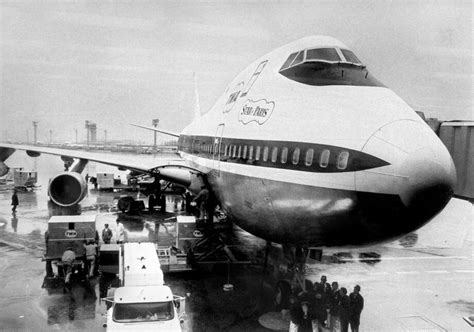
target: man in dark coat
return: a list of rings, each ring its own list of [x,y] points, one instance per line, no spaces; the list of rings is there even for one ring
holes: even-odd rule
[[[364,300],[362,296],[360,294],[360,289],[361,289],[359,285],[356,285],[353,292],[349,295],[350,301],[350,314],[349,321],[351,329],[352,332],[358,332],[359,330],[360,320],[360,316],[364,306]]]
[[[336,323],[339,319],[338,305],[339,305],[341,295],[340,294],[339,285],[338,287],[338,282],[332,282],[332,290],[329,303],[330,311],[330,328],[334,330]]]
[[[14,189],[13,194],[11,199],[12,199],[11,203],[12,207],[12,212],[14,213],[16,212],[16,208],[19,204],[19,202],[16,189]]]
[[[350,315],[350,299],[348,295],[347,297],[347,290],[345,287],[341,287],[343,288],[340,288],[340,298],[338,308],[341,326],[341,332],[348,332],[349,319]]]
[[[303,298],[292,306],[290,310],[290,314],[292,322],[297,325],[297,332],[313,332],[312,320],[315,318],[309,299]]]

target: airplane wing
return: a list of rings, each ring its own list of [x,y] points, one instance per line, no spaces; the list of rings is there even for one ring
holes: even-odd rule
[[[165,131],[154,127],[146,126],[135,124],[130,124],[133,126],[145,129],[152,131],[158,132],[164,134],[175,137],[180,137],[180,135],[176,133],[169,131]]]
[[[165,180],[188,187],[191,185],[191,178],[192,174],[198,174],[198,170],[188,167],[182,159],[177,155],[167,158],[162,156],[150,155],[128,155],[119,153],[107,152],[93,152],[78,150],[65,149],[16,144],[0,143],[0,168],[6,167],[4,161],[16,150],[24,150],[30,157],[36,157],[43,153],[63,157],[96,162],[119,167],[117,168],[131,170],[156,175]]]

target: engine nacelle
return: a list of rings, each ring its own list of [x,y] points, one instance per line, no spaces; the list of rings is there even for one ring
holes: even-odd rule
[[[0,177],[6,175],[8,173],[9,169],[9,167],[4,163],[0,161]]]
[[[53,202],[60,206],[67,207],[77,204],[86,196],[87,192],[87,186],[86,182],[84,178],[80,173],[74,172],[65,172],[61,173],[50,179],[48,191],[48,194]]]

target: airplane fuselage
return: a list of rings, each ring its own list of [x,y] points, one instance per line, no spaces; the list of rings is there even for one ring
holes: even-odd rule
[[[229,218],[250,233],[271,241],[296,245],[337,246],[350,245],[367,245],[396,238],[419,228],[437,214],[449,201],[455,181],[454,165],[446,148],[426,124],[401,98],[370,75],[343,43],[328,37],[309,37],[287,45],[259,59],[237,76],[211,110],[185,128],[178,141],[180,154],[191,166],[203,172],[212,191]]]

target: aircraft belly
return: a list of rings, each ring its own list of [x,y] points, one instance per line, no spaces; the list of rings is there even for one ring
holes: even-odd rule
[[[279,243],[320,246],[368,245],[394,239],[418,228],[429,220],[421,221],[414,211],[408,210],[397,195],[357,192],[353,190],[343,190],[303,185],[239,175],[220,171],[220,177],[213,178],[211,185],[217,189],[216,196],[231,220],[247,231],[257,236]]]

